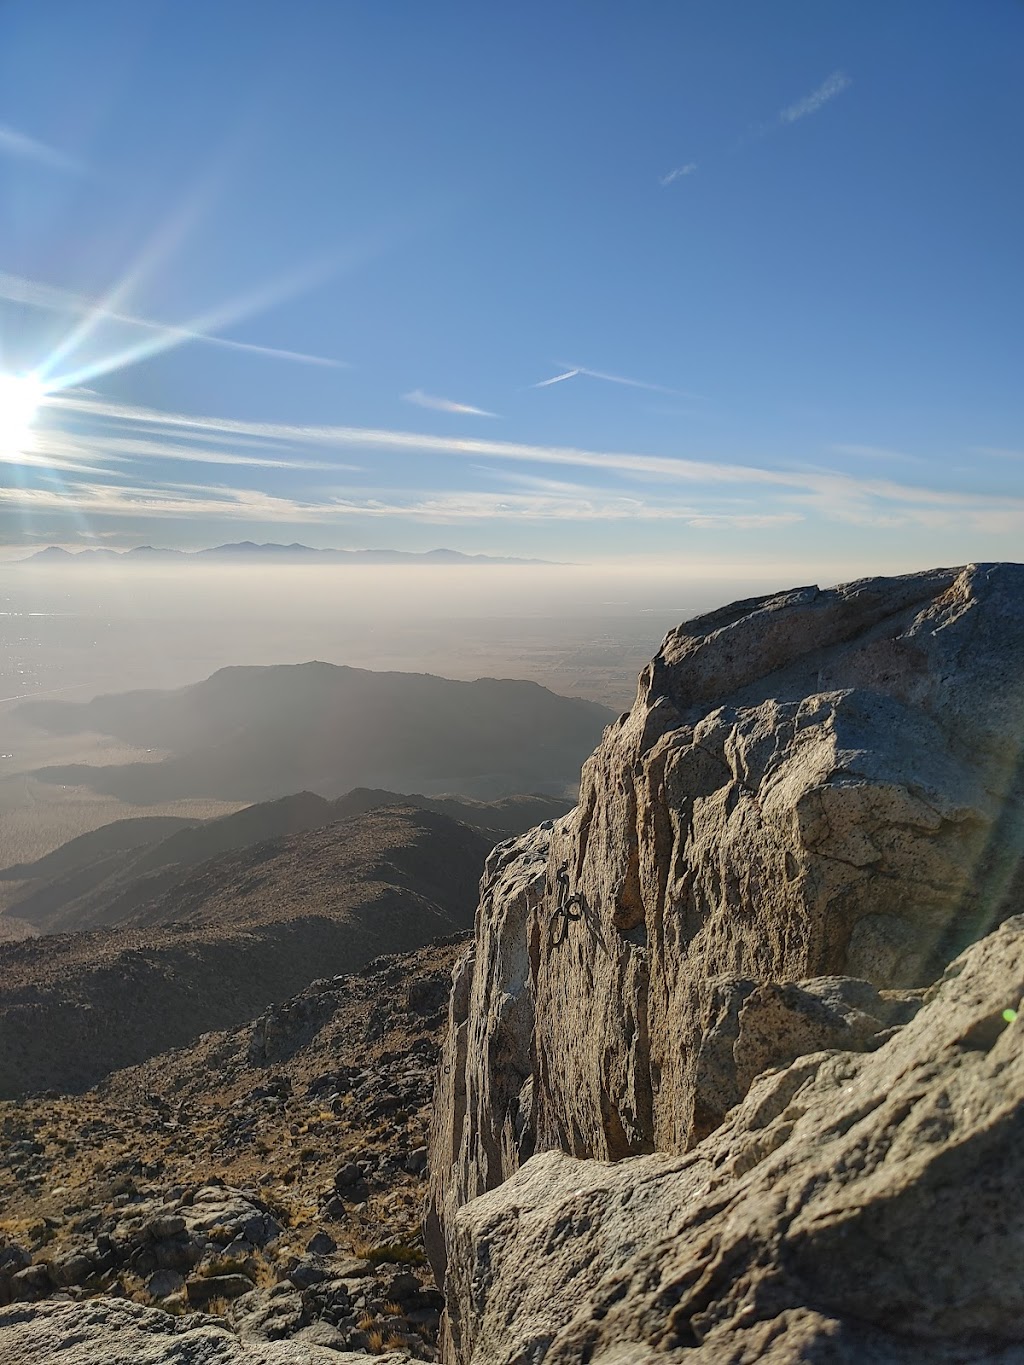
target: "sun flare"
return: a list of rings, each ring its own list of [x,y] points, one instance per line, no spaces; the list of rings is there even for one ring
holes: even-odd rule
[[[0,456],[24,453],[31,440],[31,428],[45,394],[44,387],[35,375],[0,374]]]

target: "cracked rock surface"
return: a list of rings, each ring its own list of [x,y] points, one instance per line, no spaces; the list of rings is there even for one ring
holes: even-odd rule
[[[53,1302],[29,1307],[21,1305],[0,1309],[0,1337],[5,1365],[122,1365],[368,1365],[380,1357],[361,1353],[339,1352],[312,1345],[297,1346],[291,1343],[242,1344],[216,1320],[176,1319],[157,1310],[122,1301],[103,1299],[80,1305]]]
[[[562,1180],[612,1182],[627,1203],[643,1203],[636,1157],[668,1161],[720,1137],[760,1075],[824,1052],[861,1056],[866,1067],[915,1029],[923,995],[950,962],[1024,906],[1024,565],[983,564],[852,583],[825,591],[810,587],[733,604],[674,629],[642,676],[633,708],[610,727],[582,773],[579,805],[570,815],[496,847],[487,862],[472,948],[456,967],[433,1120],[426,1245],[440,1284],[454,1256],[462,1269],[446,1282],[451,1320],[472,1321],[466,1228],[510,1180],[541,1204],[541,1186]],[[569,1214],[550,1237],[569,1248],[574,1224]],[[500,1248],[488,1241],[479,1274],[486,1282]],[[472,1344],[452,1359],[483,1361]],[[540,1344],[522,1359],[548,1360]],[[799,1298],[785,1312],[808,1315]]]
[[[685,1155],[655,1154],[608,1164],[551,1151],[537,1156],[499,1188],[466,1205],[453,1219],[448,1284],[452,1365],[508,1365],[529,1360],[551,1365],[633,1365],[658,1361],[714,1365],[827,1361],[831,1365],[915,1365],[919,1362],[1019,1365],[1024,1352],[1024,1056],[1019,1023],[1003,1017],[1024,995],[1024,918],[1018,916],[953,962],[916,1016],[873,1053],[817,1052],[762,1075],[719,1130]]]

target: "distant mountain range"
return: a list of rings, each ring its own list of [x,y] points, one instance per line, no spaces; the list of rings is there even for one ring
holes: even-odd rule
[[[18,708],[19,716],[51,734],[101,733],[138,747],[167,753],[162,760],[119,765],[71,765],[38,769],[34,775],[44,781],[81,786],[140,805],[199,796],[259,802],[304,789],[331,797],[360,786],[489,800],[526,791],[562,796],[575,789],[581,768],[615,713],[591,701],[560,696],[533,682],[503,679],[451,680],[425,674],[370,671],[318,662],[295,665],[225,668],[196,685],[169,691],[136,691],[98,697],[84,703],[49,700],[26,701]]]
[[[126,551],[107,549],[91,549],[69,551],[57,546],[50,546],[17,562],[49,566],[116,561],[147,563],[195,561],[244,562],[366,564],[506,565],[539,565],[553,562],[536,559],[472,555],[444,548],[418,553],[387,549],[350,550],[313,548],[297,543],[286,545],[245,541],[194,551],[187,551],[140,546]]]

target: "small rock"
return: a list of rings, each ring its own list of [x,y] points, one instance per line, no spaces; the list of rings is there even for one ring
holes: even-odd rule
[[[186,1282],[186,1290],[190,1306],[201,1307],[218,1298],[233,1299],[251,1291],[253,1287],[252,1282],[245,1275],[225,1275],[219,1276],[196,1277]]]
[[[383,1277],[378,1282],[377,1289],[383,1298],[400,1302],[404,1302],[419,1292],[422,1286],[416,1275],[407,1271],[399,1271]]]
[[[162,1215],[150,1220],[143,1229],[143,1233],[155,1241],[170,1239],[184,1233],[186,1225],[184,1218],[178,1215]]]
[[[425,1145],[412,1150],[406,1158],[404,1164],[405,1171],[411,1174],[418,1175],[426,1168],[428,1160],[428,1149]]]
[[[340,1279],[355,1279],[363,1277],[369,1274],[371,1269],[370,1262],[364,1259],[355,1257],[348,1257],[335,1262],[332,1266],[332,1277]]]
[[[323,1320],[319,1320],[300,1330],[292,1339],[303,1344],[318,1346],[338,1351],[344,1351],[347,1347],[347,1340],[338,1329]]]
[[[306,1250],[315,1255],[328,1255],[337,1249],[337,1242],[325,1232],[319,1231],[307,1242]]]
[[[80,1284],[93,1273],[94,1265],[90,1257],[80,1253],[70,1255],[52,1263],[50,1269],[51,1276],[55,1284],[61,1287],[66,1287]]]
[[[52,1285],[49,1269],[44,1263],[30,1265],[14,1274],[10,1281],[10,1292],[13,1300],[33,1300],[44,1297],[50,1293]]]
[[[167,1300],[173,1296],[180,1295],[185,1286],[185,1279],[178,1271],[170,1270],[160,1270],[151,1276],[146,1286],[147,1291],[152,1298],[159,1300]]]
[[[287,1279],[298,1289],[306,1289],[329,1278],[331,1273],[323,1264],[318,1257],[306,1257],[298,1262],[289,1273]]]

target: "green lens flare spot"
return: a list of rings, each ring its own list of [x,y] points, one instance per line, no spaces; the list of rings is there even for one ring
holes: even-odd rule
[[[1018,1014],[1016,1010],[1011,1008],[1003,1010],[1002,1017],[1007,1023],[1012,1023],[1017,1020]]]

